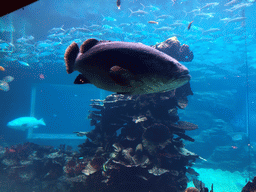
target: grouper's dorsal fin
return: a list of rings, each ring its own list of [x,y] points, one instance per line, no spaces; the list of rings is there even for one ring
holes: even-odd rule
[[[80,48],[80,52],[83,53],[84,53],[94,46],[99,42],[97,39],[91,38],[89,39],[88,39],[85,41],[84,42],[81,46]]]
[[[79,52],[79,48],[77,44],[77,43],[74,42],[66,49],[64,57],[65,60],[66,70],[68,74],[72,73],[74,70],[74,66],[76,58]]]

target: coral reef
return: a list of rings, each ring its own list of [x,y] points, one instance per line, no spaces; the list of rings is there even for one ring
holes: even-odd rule
[[[193,130],[197,129],[197,125],[188,122],[180,121],[177,113],[178,108],[183,109],[187,106],[187,96],[193,94],[188,83],[180,88],[175,90],[163,93],[130,96],[113,94],[108,96],[105,100],[93,100],[91,105],[95,110],[91,111],[89,117],[91,124],[96,128],[86,133],[87,139],[85,143],[80,146],[80,154],[85,158],[91,158],[82,172],[94,182],[94,190],[97,183],[106,184],[101,186],[96,190],[101,191],[102,186],[106,191],[115,191],[119,190],[126,191],[166,191],[181,192],[186,189],[187,184],[186,171],[191,172],[193,163],[199,156],[191,152],[184,148],[183,140],[194,141],[194,139],[185,134],[185,131]],[[102,180],[101,181],[93,179],[95,177]]]
[[[255,192],[256,190],[256,177],[255,176],[251,183],[250,181],[243,187],[242,192]]]
[[[193,187],[190,187],[186,189],[185,192],[199,192],[199,190],[198,189]]]
[[[165,41],[160,43],[153,46],[151,46],[171,56],[177,60],[180,61],[185,62],[189,62],[193,60],[194,56],[192,51],[190,50],[188,45],[184,44],[181,46],[179,41],[178,41],[177,37],[171,37]]]
[[[192,187],[185,190],[187,191],[184,192],[188,191],[195,192],[208,192],[209,190],[202,181],[199,181],[199,180],[195,178],[194,180],[193,178],[193,183],[195,187],[196,188]],[[212,183],[210,192],[213,192],[213,185]]]
[[[53,190],[51,190],[54,183],[53,181],[55,181],[63,175],[63,168],[66,163],[67,157],[73,155],[73,152],[64,148],[60,145],[60,149],[55,149],[50,146],[39,146],[39,145],[27,142],[27,143],[17,145],[9,147],[1,148],[0,155],[1,185],[1,189],[6,188],[10,191],[31,191],[32,188],[34,192],[35,191],[41,191],[45,190],[49,191],[55,191],[55,186]]]

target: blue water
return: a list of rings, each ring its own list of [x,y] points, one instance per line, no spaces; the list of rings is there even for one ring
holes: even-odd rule
[[[81,45],[87,38],[95,38],[101,40],[140,42],[147,45],[155,45],[173,36],[177,37],[181,44],[187,44],[194,53],[194,58],[192,62],[182,62],[188,68],[192,77],[190,84],[195,95],[189,97],[189,107],[180,113],[181,118],[199,125],[199,129],[190,135],[195,136],[209,129],[213,129],[212,124],[218,120],[223,121],[222,128],[230,138],[234,136],[234,140],[239,140],[242,136],[233,135],[237,133],[248,136],[252,142],[256,142],[256,99],[255,91],[256,53],[256,24],[255,20],[256,6],[253,0],[237,0],[231,4],[229,0],[192,0],[178,0],[174,1],[160,0],[121,0],[121,8],[117,9],[116,0],[72,1],[57,1],[43,0],[32,4],[0,18],[0,66],[4,67],[6,71],[0,71],[0,80],[7,76],[11,76],[15,79],[9,83],[10,91],[0,90],[0,145],[11,145],[27,141],[27,132],[14,130],[7,128],[6,124],[13,119],[31,114],[31,88],[36,87],[35,103],[33,113],[36,118],[44,118],[47,125],[34,131],[36,133],[71,134],[75,131],[88,131],[92,129],[87,118],[91,99],[103,99],[110,93],[99,89],[91,85],[72,85],[78,73],[67,74],[64,61],[64,54],[67,47],[74,41]],[[209,155],[207,152],[201,151],[200,156]],[[136,15],[136,11],[144,11],[140,15]],[[187,29],[188,25],[193,20],[190,30]],[[43,141],[36,141],[41,144],[50,144]],[[218,147],[218,143],[212,143],[212,147]],[[150,24],[149,21],[155,21],[159,24]],[[220,146],[226,144],[225,142],[219,141]],[[169,27],[165,32],[162,27]],[[56,146],[60,143],[51,142]],[[166,18],[160,17],[167,14]],[[247,85],[249,85],[247,97]],[[245,77],[248,72],[248,79]]]

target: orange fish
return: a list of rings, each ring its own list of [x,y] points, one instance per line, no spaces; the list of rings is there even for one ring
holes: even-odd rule
[[[148,23],[153,24],[158,24],[158,22],[154,21],[148,21]]]
[[[118,9],[120,9],[121,5],[121,0],[117,0],[117,3],[116,1]]]
[[[0,67],[0,71],[5,71],[5,68],[1,66]]]
[[[193,22],[192,20],[189,24],[187,29],[189,30],[190,29]]]

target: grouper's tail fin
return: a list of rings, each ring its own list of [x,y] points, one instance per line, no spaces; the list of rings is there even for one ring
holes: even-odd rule
[[[64,57],[65,60],[66,70],[68,74],[72,73],[74,71],[74,67],[75,61],[79,52],[79,48],[77,44],[77,43],[74,42],[66,49]]]
[[[45,122],[44,121],[42,117],[39,121],[39,124],[42,125],[46,126]]]

